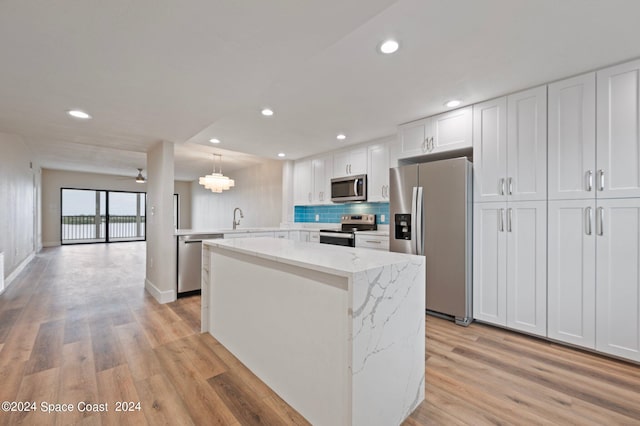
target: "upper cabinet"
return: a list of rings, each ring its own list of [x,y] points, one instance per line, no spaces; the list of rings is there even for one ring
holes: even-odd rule
[[[389,202],[389,148],[388,144],[379,144],[367,146],[368,176],[368,183],[367,187],[368,193],[368,201],[373,202]]]
[[[356,149],[338,152],[333,155],[333,177],[341,177],[362,174],[367,174],[367,152],[366,148],[356,148]]]
[[[547,107],[546,85],[490,101],[474,105],[474,137],[474,176],[476,183],[474,201],[524,201],[545,200],[547,196]]]
[[[296,161],[294,167],[294,205],[330,204],[330,181],[333,168],[332,156],[328,155],[311,159]]]
[[[294,165],[294,205],[307,205],[312,203],[313,197],[313,189],[312,184],[313,180],[311,160],[297,160]]]
[[[399,126],[399,158],[403,158],[420,155],[436,153],[472,147],[472,107],[466,107],[457,110],[451,111],[409,123]]]
[[[595,180],[598,198],[617,198],[640,197],[640,60],[627,63],[607,68],[597,72],[597,168]]]
[[[595,193],[596,153],[596,76],[594,72],[553,83],[548,86],[548,167],[549,191],[548,196],[549,200],[574,199],[581,199],[593,197]]]
[[[474,170],[474,201],[504,201],[506,197],[505,179],[507,172],[507,98],[504,97],[473,105],[473,132],[474,160],[473,164]]]
[[[330,155],[319,157],[311,160],[313,173],[313,181],[312,204],[326,204],[330,202],[331,198],[331,190],[330,181],[333,169],[333,157]]]
[[[507,166],[506,189],[509,200],[546,200],[547,194],[547,86],[535,88],[507,96]]]

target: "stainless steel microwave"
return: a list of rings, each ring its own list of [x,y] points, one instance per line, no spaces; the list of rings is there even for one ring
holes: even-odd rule
[[[340,202],[367,201],[367,175],[363,174],[362,175],[358,175],[336,178],[331,179],[331,201],[338,203]]]

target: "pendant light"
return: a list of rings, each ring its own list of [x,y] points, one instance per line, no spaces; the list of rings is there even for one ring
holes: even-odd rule
[[[212,174],[204,176],[199,178],[199,184],[210,190],[215,193],[222,193],[223,190],[227,190],[235,186],[234,180],[227,177],[222,174],[221,165],[222,159],[222,155],[218,154],[214,154],[214,166]],[[216,172],[215,163],[216,157],[219,157],[219,165],[218,172]]]

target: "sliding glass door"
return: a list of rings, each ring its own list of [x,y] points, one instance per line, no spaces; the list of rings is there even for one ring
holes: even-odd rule
[[[146,236],[146,193],[78,189],[62,188],[61,193],[61,244],[94,243],[125,241],[136,241],[145,240]]]

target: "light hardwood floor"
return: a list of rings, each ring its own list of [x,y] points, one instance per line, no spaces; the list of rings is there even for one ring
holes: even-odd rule
[[[170,304],[160,305],[144,291],[144,243],[123,243],[108,245],[68,246],[43,250],[0,298],[0,401],[36,401],[38,412],[0,412],[0,424],[133,424],[205,425],[308,424],[305,420],[258,379],[211,336],[199,333],[200,297],[185,298]],[[464,328],[437,318],[427,317],[426,399],[404,424],[408,425],[559,424],[640,424],[640,367],[480,324]],[[43,413],[40,403],[81,403],[109,403],[109,412]],[[118,401],[140,402],[140,411],[114,412]]]

